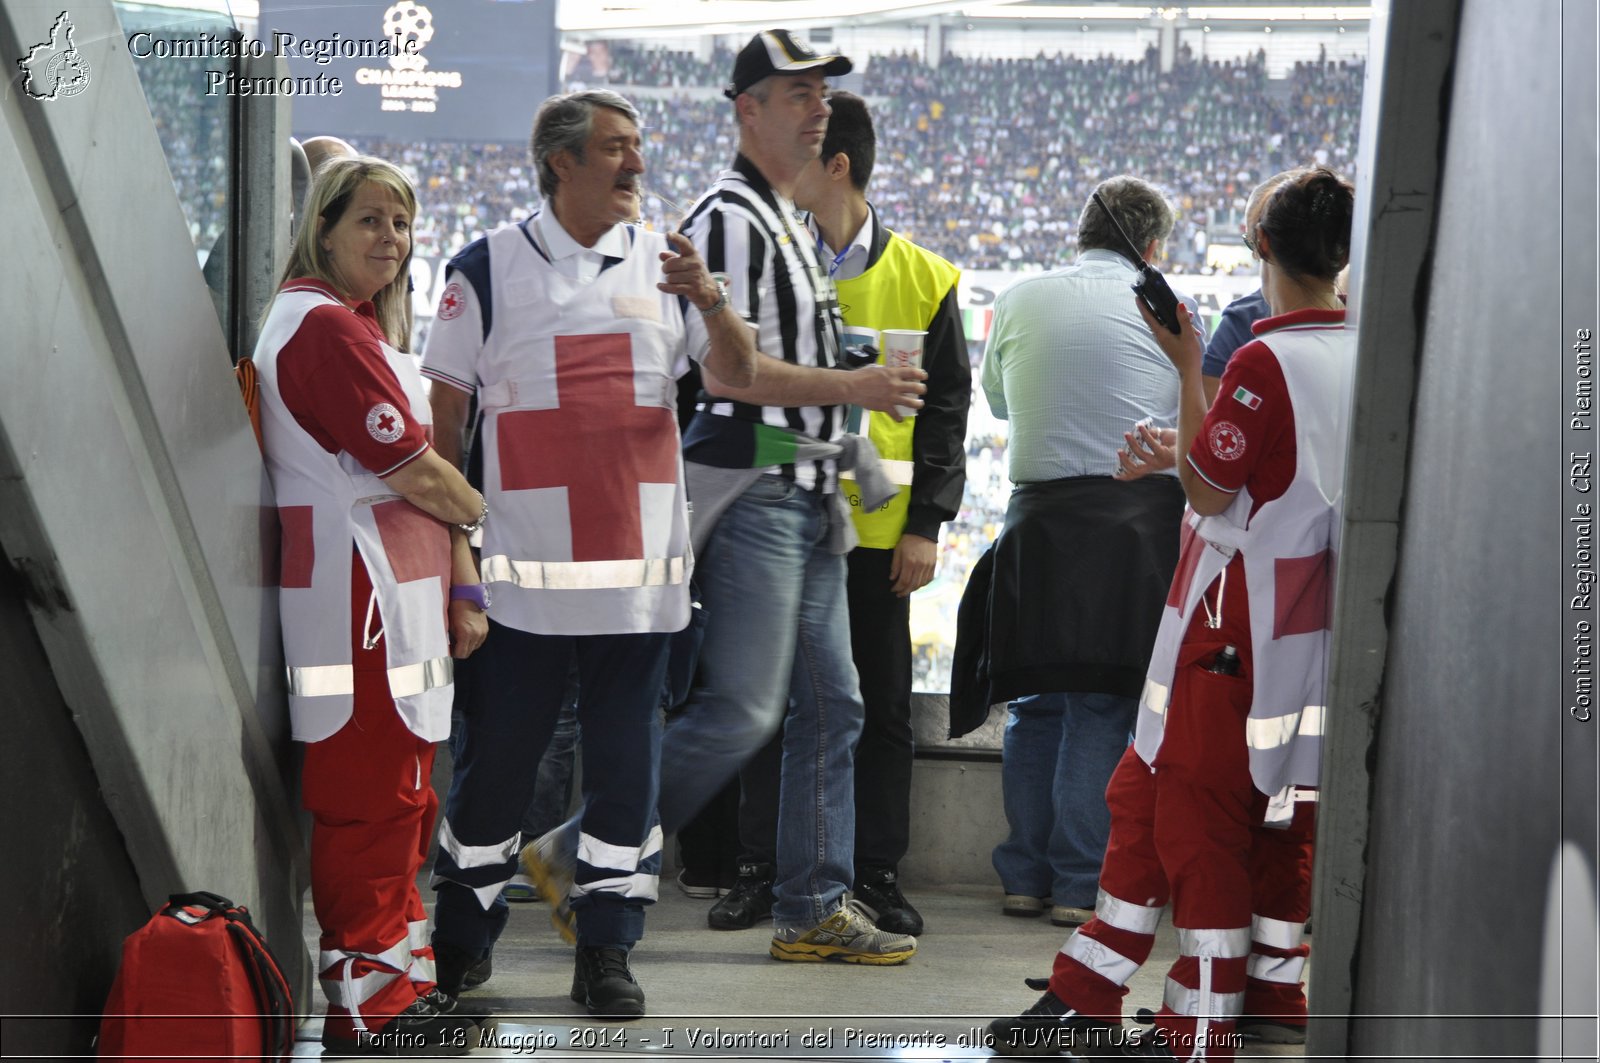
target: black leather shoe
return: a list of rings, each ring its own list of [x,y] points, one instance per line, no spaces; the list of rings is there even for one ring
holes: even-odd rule
[[[1066,1055],[1074,1045],[1103,1050],[1120,1042],[1120,1037],[1111,1032],[1120,1029],[1100,1020],[1081,1015],[1047,989],[1039,999],[1019,1016],[993,1020],[988,1028],[993,1040],[993,1049],[996,1055],[1010,1057]]]
[[[411,1057],[431,1057],[464,1055],[479,1044],[479,1029],[476,1023],[459,1015],[440,1011],[431,994],[417,999],[391,1021],[379,1029],[356,1032],[352,1040],[323,1033],[324,1054],[351,1054]]]
[[[573,1001],[584,1005],[590,1014],[600,1018],[614,1020],[630,1020],[645,1016],[644,993],[633,976],[629,967],[627,950],[619,948],[580,946],[576,950],[575,968],[571,996]]]
[[[873,868],[860,871],[853,895],[873,911],[874,921],[878,928],[889,933],[919,936],[924,933],[924,922],[920,914],[903,895],[898,886],[896,871],[888,868]]]
[[[435,981],[440,991],[452,998],[467,990],[474,989],[486,983],[492,975],[492,950],[479,957],[468,951],[450,943],[438,940],[436,936],[431,942],[435,961]]]
[[[707,919],[710,928],[722,930],[750,929],[758,922],[771,918],[774,901],[772,890],[774,879],[774,867],[770,864],[740,864],[738,877],[729,893],[710,908]]]

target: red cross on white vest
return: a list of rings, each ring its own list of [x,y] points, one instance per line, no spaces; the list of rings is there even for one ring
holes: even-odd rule
[[[661,406],[639,406],[635,393],[631,336],[623,334],[554,337],[558,409],[514,410],[499,415],[498,450],[503,491],[566,487],[574,562],[643,558],[640,484],[677,484],[677,424],[674,412]]]

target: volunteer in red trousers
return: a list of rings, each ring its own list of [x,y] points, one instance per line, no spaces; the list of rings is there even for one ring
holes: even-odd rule
[[[322,931],[319,976],[329,1002],[322,1043],[337,1050],[461,1055],[476,1041],[476,1024],[453,1013],[456,1002],[435,989],[425,912],[414,882],[428,851],[437,802],[430,783],[434,744],[449,734],[453,656],[465,657],[480,645],[488,628],[479,606],[451,591],[479,584],[464,532],[486,517],[484,499],[431,448],[429,405],[407,346],[405,315],[415,194],[402,172],[378,159],[354,155],[328,162],[309,192],[306,215],[254,354],[260,380],[263,447],[282,526],[280,603],[294,739],[306,742],[302,800],[313,817],[311,873],[314,905]]]
[[[1317,791],[1297,787],[1269,807],[1267,819],[1255,832],[1250,871],[1253,898],[1252,947],[1242,1013],[1236,1028],[1241,1035],[1275,1043],[1304,1044],[1309,1007],[1302,982],[1309,945],[1303,940],[1310,916]],[[1201,371],[1208,404],[1215,401],[1226,366],[1238,349],[1250,342],[1253,323],[1273,313],[1260,289],[1230,303],[1206,347]],[[1145,426],[1126,434],[1127,445],[1119,453],[1118,479],[1130,480],[1176,466],[1176,428],[1163,428],[1158,433]],[[1284,171],[1265,179],[1250,195],[1240,232],[1256,263],[1253,235],[1271,193],[1297,171]]]
[[[1253,325],[1256,340],[1240,349],[1224,374],[1217,404],[1207,412],[1201,376],[1201,341],[1186,310],[1178,310],[1182,334],[1175,337],[1140,310],[1180,374],[1180,475],[1189,503],[1179,560],[1141,702],[1135,740],[1106,790],[1114,821],[1095,914],[1059,951],[1047,992],[1023,1015],[991,1024],[998,1052],[1044,1054],[1078,1042],[1099,1058],[1232,1058],[1252,943],[1250,861],[1271,795],[1317,783],[1331,630],[1331,580],[1337,552],[1355,344],[1333,281],[1347,261],[1354,190],[1330,170],[1301,171],[1272,194],[1252,235],[1263,264],[1263,288],[1274,315]],[[1171,899],[1179,946],[1153,1032],[1126,1040],[1118,1030],[1127,982],[1148,956],[1162,909]],[[1283,967],[1304,959],[1283,955]]]

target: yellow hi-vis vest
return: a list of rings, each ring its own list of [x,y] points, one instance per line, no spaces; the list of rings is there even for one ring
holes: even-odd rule
[[[887,329],[928,330],[942,301],[958,280],[959,271],[946,260],[890,232],[883,252],[878,261],[856,278],[835,282],[848,342],[872,342],[880,349],[879,364],[883,364],[882,345],[876,332]],[[868,421],[867,433],[882,459],[885,472],[898,488],[897,494],[875,512],[862,511],[859,487],[853,480],[841,477],[841,489],[849,503],[862,547],[891,549],[898,545],[906,523],[913,475],[914,416],[897,423],[888,414],[862,410]],[[924,349],[924,369],[931,353]]]

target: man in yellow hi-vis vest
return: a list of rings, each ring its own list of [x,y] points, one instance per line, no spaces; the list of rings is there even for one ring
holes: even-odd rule
[[[878,510],[863,513],[856,484],[841,475],[841,490],[850,501],[861,544],[848,557],[848,597],[853,657],[865,706],[865,723],[855,759],[855,896],[874,910],[880,930],[921,935],[924,921],[898,888],[898,863],[908,850],[913,742],[911,718],[912,655],[908,597],[934,577],[939,526],[957,515],[965,487],[965,434],[973,381],[955,292],[959,273],[950,263],[886,229],[864,194],[875,159],[875,132],[863,99],[835,90],[828,95],[832,111],[819,160],[804,169],[794,192],[795,203],[811,212],[807,230],[837,289],[847,345],[873,344],[882,350],[879,333],[887,328],[925,331],[922,367],[928,375],[924,406],[916,415],[897,422],[886,414],[854,410],[867,423],[849,428],[869,435],[899,493]],[[776,759],[771,748],[758,756],[772,757],[773,770],[747,765],[740,817],[741,867],[769,864],[777,830]],[[752,902],[737,888],[713,910],[713,927],[750,926]]]

